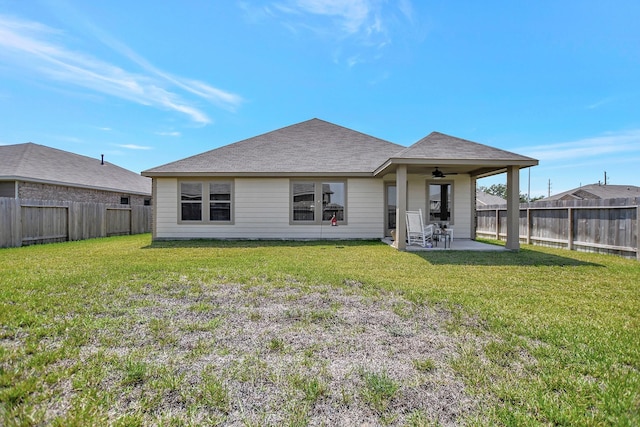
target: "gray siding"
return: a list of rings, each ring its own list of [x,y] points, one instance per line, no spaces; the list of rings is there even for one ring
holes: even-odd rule
[[[326,224],[304,225],[293,225],[289,224],[290,214],[290,180],[286,178],[238,178],[234,180],[234,224],[215,224],[205,223],[179,224],[178,219],[178,180],[174,178],[157,178],[155,232],[156,239],[185,239],[204,238],[227,239],[374,239],[383,237],[384,208],[383,203],[383,180],[370,178],[347,180],[347,216],[348,224],[331,227]]]

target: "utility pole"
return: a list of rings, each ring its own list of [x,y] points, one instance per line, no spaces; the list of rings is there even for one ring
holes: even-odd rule
[[[531,177],[531,172],[530,174],[531,168],[530,166],[528,169],[528,181],[527,198],[527,203],[530,203],[531,199],[530,195]]]
[[[548,197],[552,196],[551,195],[551,181],[549,178],[548,183]]]
[[[607,185],[607,173],[608,172],[604,171],[604,185]]]

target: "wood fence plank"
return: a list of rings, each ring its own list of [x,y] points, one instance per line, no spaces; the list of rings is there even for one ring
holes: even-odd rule
[[[24,244],[46,243],[69,240],[80,240],[107,236],[108,228],[111,235],[122,234],[137,234],[151,232],[151,222],[152,206],[112,206],[100,203],[31,200],[8,198],[0,198],[0,247],[18,247]],[[113,221],[112,225],[106,224],[109,220]]]
[[[535,244],[579,250],[587,250],[633,256],[640,260],[640,251],[638,251],[638,230],[640,230],[640,198],[624,199],[557,201],[542,201],[520,205],[520,238]],[[506,215],[506,206],[489,206],[477,209],[478,227],[476,231],[477,235],[484,235],[502,239],[504,235],[502,232]],[[495,221],[488,221],[489,216],[496,217]]]

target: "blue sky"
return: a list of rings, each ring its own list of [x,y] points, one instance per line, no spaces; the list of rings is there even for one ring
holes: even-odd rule
[[[610,184],[640,185],[640,9],[638,0],[510,2],[506,1],[316,0],[234,1],[0,0],[0,144],[15,144],[29,141],[97,158],[103,153],[108,161],[137,172],[315,117],[403,145],[410,145],[434,130],[540,159],[540,166],[530,169],[531,196],[552,194],[604,179],[605,170]],[[481,186],[506,181],[504,175],[480,181]],[[521,192],[528,192],[529,171],[522,173]]]

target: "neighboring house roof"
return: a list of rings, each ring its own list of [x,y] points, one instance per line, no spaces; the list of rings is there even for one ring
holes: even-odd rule
[[[640,197],[640,187],[629,185],[612,185],[591,184],[563,192],[543,199],[544,200],[580,200],[601,199],[624,198],[629,198]]]
[[[0,146],[0,180],[15,180],[104,190],[143,195],[151,195],[151,180],[128,170],[107,162],[102,165],[100,160],[33,143]]]
[[[370,175],[375,168],[403,147],[393,143],[318,119],[312,119],[228,145],[190,157],[144,171],[145,176],[194,175],[211,173],[235,175],[242,174],[272,174],[287,175],[332,174],[336,175],[361,174]]]
[[[506,199],[503,199],[502,197],[490,194],[478,189],[476,192],[476,206],[479,207],[491,205],[502,205],[506,204]]]
[[[233,176],[316,176],[329,175],[352,176],[368,176],[392,173],[399,164],[409,164],[411,172],[424,171],[426,167],[433,169],[438,166],[447,166],[457,173],[469,173],[477,177],[487,176],[502,172],[507,165],[514,165],[524,167],[538,165],[538,160],[484,145],[434,132],[408,148],[318,119],[312,119],[303,122],[144,171],[143,175],[151,177],[166,176],[198,176],[211,174]]]

